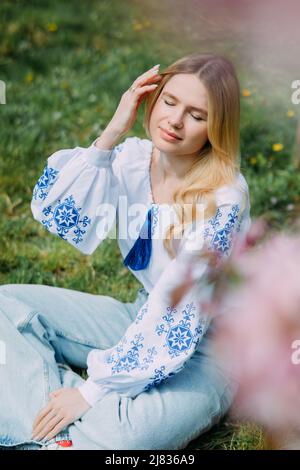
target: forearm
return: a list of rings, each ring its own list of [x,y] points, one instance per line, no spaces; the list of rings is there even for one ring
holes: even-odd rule
[[[118,142],[123,135],[123,134],[118,131],[114,129],[109,127],[109,124],[103,132],[102,132],[101,136],[98,137],[95,143],[95,146],[100,149],[104,150],[108,150],[113,148]]]

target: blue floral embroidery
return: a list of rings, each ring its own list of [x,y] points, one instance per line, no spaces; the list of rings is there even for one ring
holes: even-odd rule
[[[121,339],[116,349],[117,351],[117,358],[114,354],[110,354],[106,361],[108,364],[115,363],[111,370],[113,375],[120,372],[124,370],[128,372],[134,369],[144,370],[149,368],[149,364],[153,362],[153,358],[157,353],[155,347],[149,348],[147,352],[147,356],[143,358],[143,362],[140,364],[139,352],[144,346],[142,342],[144,338],[141,333],[134,335],[135,339],[131,341],[132,346],[125,355],[123,346],[127,343],[126,335]]]
[[[123,150],[124,144],[125,143],[121,143],[115,147],[114,150],[116,153],[121,152]]]
[[[166,332],[166,343],[162,346],[167,347],[169,355],[173,358],[178,356],[183,353],[187,355],[189,350],[193,344],[197,345],[199,341],[199,337],[203,332],[203,327],[205,324],[205,320],[200,320],[200,325],[195,328],[195,333],[193,334],[190,328],[191,324],[191,318],[195,317],[195,314],[191,312],[197,309],[192,302],[186,305],[186,309],[182,310],[183,318],[178,324],[172,326],[174,319],[173,313],[177,312],[175,308],[167,307],[168,314],[162,317],[166,324],[162,324],[156,327],[156,332],[159,336]]]
[[[144,387],[143,391],[148,391],[157,386],[163,382],[167,381],[168,378],[174,376],[175,374],[174,372],[170,372],[170,373],[166,375],[164,372],[165,370],[165,366],[161,366],[159,369],[155,369],[155,376],[151,378],[149,383]],[[182,365],[181,369],[185,366],[183,365]]]
[[[54,221],[58,235],[66,241],[65,235],[71,231],[75,237],[71,239],[77,244],[83,240],[83,235],[87,232],[81,228],[86,226],[91,223],[91,219],[85,216],[80,221],[80,216],[79,212],[81,208],[75,206],[75,201],[72,195],[62,202],[58,198],[58,203],[53,209],[51,205],[44,208],[42,212],[47,216],[51,216],[47,219],[42,220],[42,223],[49,231],[52,226],[52,222]]]
[[[168,312],[167,316],[162,316],[168,325],[168,329],[163,325],[157,326],[155,331],[159,336],[166,333],[166,343],[162,346],[167,347],[169,354],[173,359],[183,353],[188,356],[188,350],[191,349],[192,344],[198,345],[200,337],[203,333],[203,328],[205,324],[205,320],[201,320],[199,324],[195,329],[194,335],[191,331],[191,318],[196,316],[192,311],[196,309],[192,303],[186,305],[186,309],[182,310],[183,318],[177,325],[171,325],[174,321],[173,313],[177,311],[168,307]],[[142,370],[148,369],[150,364],[153,363],[155,357],[158,353],[155,346],[149,348],[143,358],[140,357],[140,352],[144,347],[144,338],[142,333],[134,334],[134,339],[130,342],[131,346],[125,352],[127,341],[126,335],[123,336],[114,350],[106,359],[106,364],[113,364],[111,369],[112,375],[125,371],[128,372],[135,369]],[[155,369],[155,376],[147,386],[151,387],[158,383],[175,374],[172,372],[166,376],[162,373],[166,366],[161,366],[161,369]],[[148,302],[141,311],[141,318],[147,312]],[[185,366],[181,365],[179,370]]]
[[[136,324],[137,324],[142,320],[144,316],[148,311],[148,302],[145,303],[145,304],[140,310],[136,316],[135,323]]]
[[[55,168],[48,167],[47,163],[44,168],[43,173],[40,177],[35,186],[33,192],[33,198],[36,200],[38,197],[43,200],[47,197],[49,191],[51,186],[53,185],[56,178],[59,173],[59,171],[54,169]]]
[[[238,203],[232,206],[231,210],[227,216],[227,221],[224,226],[220,228],[220,222],[219,220],[222,216],[222,212],[220,208],[218,208],[214,217],[208,221],[210,226],[204,230],[204,238],[206,239],[210,237],[211,239],[210,243],[212,248],[221,255],[225,255],[229,254],[229,251],[232,244],[232,240],[233,230],[238,219],[238,214],[240,209]],[[239,221],[238,226],[236,231],[238,232],[240,229],[241,221]]]
[[[152,204],[152,218],[151,223],[152,225],[151,238],[154,234],[155,230],[158,220],[158,216],[159,208],[157,204]]]
[[[236,232],[240,232],[242,223],[244,221],[245,217],[245,210],[242,215],[238,221],[237,228],[236,227]]]

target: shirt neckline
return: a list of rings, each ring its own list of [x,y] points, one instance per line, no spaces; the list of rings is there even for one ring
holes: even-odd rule
[[[155,203],[153,195],[151,177],[151,165],[152,163],[154,146],[152,141],[150,139],[150,145],[149,158],[147,172],[147,178],[148,186],[149,192],[148,190],[150,204],[153,205],[160,206],[160,204],[156,203]]]
[[[154,146],[153,142],[149,139],[150,145],[148,157],[147,175],[148,193],[148,199],[150,204],[159,208],[166,207],[174,209],[173,208],[173,204],[161,203],[156,203],[154,200],[152,188],[151,175],[151,166],[153,159],[153,154]]]

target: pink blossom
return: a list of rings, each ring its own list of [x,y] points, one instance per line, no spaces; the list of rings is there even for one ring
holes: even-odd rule
[[[295,352],[295,342],[300,339],[300,233],[274,232],[270,231],[262,219],[257,219],[251,226],[246,238],[242,241],[236,240],[230,257],[217,265],[212,262],[207,275],[207,281],[214,284],[213,296],[205,306],[216,325],[212,350],[217,360],[240,384],[231,412],[261,424],[271,431],[284,433],[291,429],[300,429],[300,364],[293,362],[292,357],[296,357]]]

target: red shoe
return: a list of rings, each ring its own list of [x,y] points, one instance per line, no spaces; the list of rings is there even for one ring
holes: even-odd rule
[[[73,447],[73,443],[72,440],[59,440],[61,441],[57,441],[57,444],[62,447]]]
[[[74,450],[73,442],[70,440],[62,440],[54,442],[53,442],[46,444],[43,445],[40,450]]]

